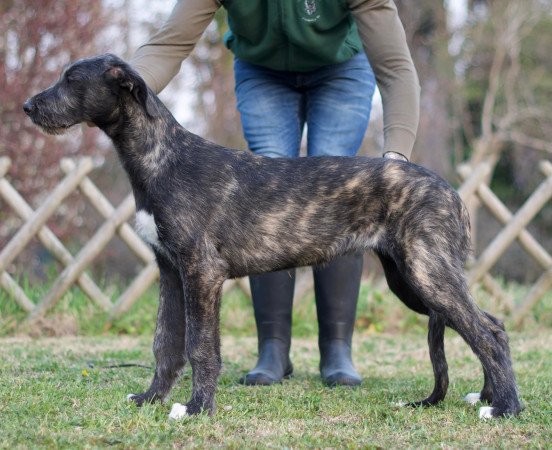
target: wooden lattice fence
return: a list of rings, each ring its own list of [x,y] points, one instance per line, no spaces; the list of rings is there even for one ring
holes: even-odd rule
[[[0,161],[0,198],[25,222],[0,252],[0,285],[20,307],[29,313],[28,320],[33,321],[43,316],[67,291],[71,286],[76,285],[103,310],[108,311],[107,322],[111,322],[123,312],[128,310],[135,302],[158,278],[159,274],[153,254],[128,223],[135,211],[134,199],[130,194],[115,208],[87,176],[94,168],[91,158],[85,157],[77,160],[63,159],[59,165],[65,176],[45,199],[37,210],[32,209],[5,177],[10,167],[10,159],[2,157]],[[488,289],[496,292],[501,290],[487,273],[515,239],[542,266],[543,272],[521,303],[515,306],[505,293],[499,293],[504,298],[515,322],[519,325],[525,316],[552,285],[552,257],[525,228],[552,197],[552,164],[544,160],[539,167],[545,178],[521,208],[514,214],[501,202],[486,184],[491,168],[484,163],[472,170],[467,166],[460,167],[458,171],[464,182],[457,191],[466,202],[476,198],[505,226],[477,259],[471,262],[468,273],[470,285],[480,282]],[[64,201],[76,188],[105,220],[88,242],[76,255],[72,255],[55,235],[45,224]],[[115,235],[119,236],[143,263],[143,267],[121,295],[113,302],[84,271],[109,243]],[[33,303],[6,270],[35,236],[64,268],[48,291],[38,303]],[[313,286],[309,276],[299,278],[296,289],[296,297],[300,297]],[[236,285],[249,294],[248,283],[243,280],[232,280],[224,284],[225,291]]]
[[[503,225],[502,229],[470,266],[468,274],[468,280],[471,286],[483,279],[485,286],[492,291],[500,290],[487,273],[516,238],[524,250],[542,267],[543,271],[541,275],[531,288],[524,299],[516,307],[512,300],[504,293],[500,296],[508,301],[508,308],[512,314],[512,318],[518,329],[523,319],[534,305],[542,298],[552,285],[552,257],[526,229],[529,223],[547,203],[552,196],[552,163],[543,160],[539,165],[540,172],[544,175],[544,179],[525,202],[515,215],[502,203],[485,182],[488,178],[491,170],[488,164],[482,163],[473,171],[467,166],[459,166],[458,173],[465,181],[458,191],[464,201],[470,201],[470,197],[475,196]]]

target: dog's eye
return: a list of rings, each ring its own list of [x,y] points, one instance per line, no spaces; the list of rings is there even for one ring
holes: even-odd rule
[[[66,82],[70,83],[78,81],[78,77],[75,71],[73,70],[65,73],[64,77]]]

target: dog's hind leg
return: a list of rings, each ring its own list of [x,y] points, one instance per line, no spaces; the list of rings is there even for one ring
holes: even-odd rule
[[[435,382],[433,391],[429,397],[421,401],[409,403],[406,405],[415,407],[420,406],[428,406],[437,404],[445,398],[447,391],[449,382],[448,375],[448,368],[444,348],[444,341],[445,321],[443,317],[435,312],[428,309],[412,289],[406,282],[392,258],[382,253],[377,253],[383,267],[389,287],[396,296],[407,306],[411,309],[421,314],[429,315],[428,334],[428,341],[430,356],[433,368]]]
[[[387,282],[390,289],[407,307],[420,314],[429,315],[430,311],[420,298],[407,283],[394,260],[389,256],[383,253],[377,252],[376,253],[383,267]]]
[[[469,393],[463,400],[474,405],[479,402],[486,402],[492,405],[493,395],[493,390],[490,378],[485,369],[483,367],[484,375],[484,385],[480,393]],[[498,319],[487,312],[483,311],[487,318],[496,324],[500,328],[505,331],[504,323]]]
[[[508,337],[503,328],[494,322],[473,303],[465,308],[455,308],[447,318],[447,323],[460,334],[470,346],[482,363],[485,377],[485,384],[480,397],[485,400],[492,400],[492,407],[480,408],[480,418],[516,415],[523,409],[519,399],[509,350]],[[469,294],[465,297],[467,302],[474,302]]]
[[[424,304],[444,317],[446,324],[459,333],[472,349],[480,360],[487,378],[487,388],[492,385],[492,407],[484,407],[480,409],[480,417],[484,418],[517,415],[523,409],[519,400],[509,349],[508,337],[500,323],[479,309],[470,293],[464,276],[462,264],[458,261],[452,262],[443,257],[437,260],[427,248],[417,248],[416,258],[407,258],[411,263],[407,271],[410,284],[418,293]]]
[[[150,388],[143,394],[130,394],[126,397],[140,406],[145,402],[163,401],[170,392],[184,368],[186,361],[185,341],[186,335],[186,320],[184,294],[179,271],[161,256],[157,255],[157,260],[160,271],[160,291],[158,313],[153,348],[153,352],[156,359],[156,367],[154,377]]]
[[[432,311],[429,318],[428,343],[435,381],[434,388],[429,397],[421,401],[409,403],[408,405],[413,407],[434,405],[445,399],[449,383],[448,374],[448,368],[444,348],[445,319],[442,316]]]

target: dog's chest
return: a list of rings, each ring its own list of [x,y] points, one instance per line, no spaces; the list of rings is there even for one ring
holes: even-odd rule
[[[158,231],[154,216],[144,210],[139,210],[136,214],[136,230],[139,236],[146,242],[153,247],[157,248],[159,250],[164,250],[159,238]]]

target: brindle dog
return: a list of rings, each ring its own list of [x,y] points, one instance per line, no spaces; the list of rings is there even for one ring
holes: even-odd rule
[[[183,129],[130,65],[110,54],[74,62],[66,68],[54,85],[28,100],[23,108],[32,121],[48,134],[59,134],[81,122],[93,122],[111,138],[131,182],[136,201],[138,230],[155,252],[161,275],[159,308],[153,348],[157,364],[151,387],[145,393],[128,395],[138,405],[156,400],[164,401],[189,359],[193,372],[192,397],[186,405],[174,404],[172,417],[215,411],[215,389],[221,368],[219,318],[222,285],[225,279],[287,268],[321,264],[347,252],[373,250],[381,260],[391,290],[410,308],[429,317],[429,347],[435,375],[435,389],[429,398],[411,405],[430,405],[443,399],[449,382],[443,342],[445,325],[457,331],[480,359],[486,376],[482,392],[466,398],[486,400],[493,406],[480,409],[481,418],[519,414],[521,408],[510,356],[508,338],[500,321],[479,309],[467,288],[464,267],[470,248],[470,226],[466,208],[453,188],[431,171],[404,161],[357,157],[320,157],[289,159],[272,159],[215,145]]]

